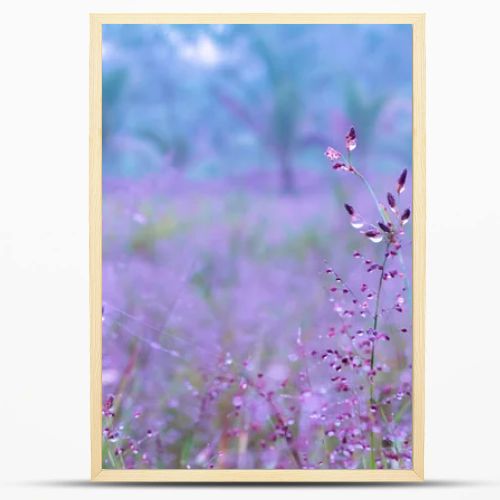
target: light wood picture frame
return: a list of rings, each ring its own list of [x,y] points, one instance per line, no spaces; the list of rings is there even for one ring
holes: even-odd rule
[[[424,480],[424,331],[425,309],[425,51],[425,14],[280,14],[213,14],[90,14],[90,21],[90,201],[90,293],[91,433],[91,477],[92,481],[120,482],[329,482],[415,482]],[[115,470],[104,468],[102,460],[102,275],[102,117],[102,27],[107,24],[408,24],[412,26],[413,52],[413,140],[412,173],[413,255],[412,259],[413,279],[412,285],[413,301],[412,425],[413,457],[413,470],[359,470],[335,469],[331,470],[283,469],[275,470],[255,469],[215,469],[211,470],[191,469],[155,469]]]

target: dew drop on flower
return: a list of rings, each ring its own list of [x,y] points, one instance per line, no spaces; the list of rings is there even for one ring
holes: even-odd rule
[[[387,193],[387,197],[388,203],[392,211],[395,212],[396,210],[396,202],[394,197],[391,193]]]
[[[356,138],[356,133],[354,127],[351,127],[349,131],[346,136],[346,150],[351,151],[355,149],[357,145]]]
[[[359,229],[363,227],[364,223],[364,221],[356,214],[355,214],[351,216],[350,222],[352,227],[356,229]]]
[[[406,209],[401,216],[401,222],[403,225],[407,224],[407,223],[409,220],[411,212],[410,209]]]
[[[383,239],[383,235],[379,231],[373,230],[369,230],[371,231],[367,231],[365,234],[372,242],[377,243],[381,242]]]

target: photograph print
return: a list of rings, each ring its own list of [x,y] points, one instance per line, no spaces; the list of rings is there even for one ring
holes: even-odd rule
[[[412,24],[136,24],[102,25],[102,469],[305,469],[372,469],[413,470],[413,203],[413,55]]]

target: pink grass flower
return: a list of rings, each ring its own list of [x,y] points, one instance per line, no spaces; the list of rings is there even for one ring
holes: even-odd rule
[[[334,161],[340,159],[342,155],[340,155],[342,154],[332,147],[328,146],[324,154],[330,160]]]
[[[351,127],[349,131],[346,136],[346,147],[348,151],[352,151],[356,148],[357,144],[356,139],[356,133],[354,127]]]
[[[406,180],[407,174],[407,169],[404,169],[399,178],[398,179],[397,185],[396,188],[397,193],[400,194],[404,191],[405,187]]]

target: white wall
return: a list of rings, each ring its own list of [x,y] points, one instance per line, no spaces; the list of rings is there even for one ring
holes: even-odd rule
[[[0,100],[0,313],[1,337],[0,476],[7,481],[8,498],[24,495],[40,497],[133,496],[138,490],[89,487],[56,481],[82,481],[89,477],[88,342],[87,136],[88,126],[88,12],[248,11],[427,12],[428,130],[428,228],[426,474],[431,483],[428,487],[401,488],[297,489],[273,489],[271,493],[285,499],[311,494],[323,499],[337,494],[347,498],[435,495],[444,498],[499,498],[498,486],[480,482],[500,477],[500,392],[498,387],[500,359],[500,254],[499,69],[499,2],[482,0],[456,1],[273,1],[181,1],[26,1],[18,0],[2,4]],[[202,498],[230,498],[236,490],[218,488],[193,492]],[[151,488],[139,493],[158,497],[175,493],[171,489]],[[266,490],[246,488],[237,494],[248,499]]]

